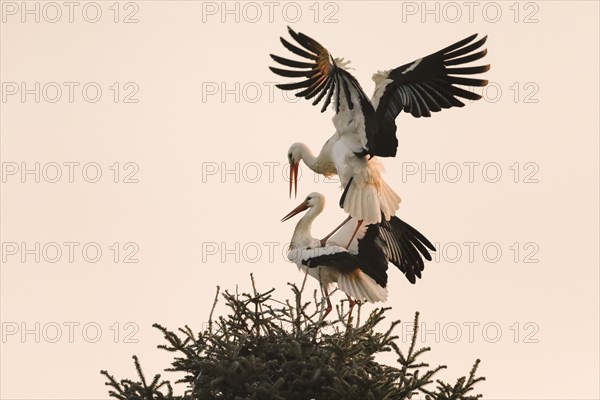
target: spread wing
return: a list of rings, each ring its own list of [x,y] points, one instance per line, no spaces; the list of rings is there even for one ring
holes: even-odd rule
[[[334,59],[326,48],[313,39],[288,27],[288,31],[299,47],[281,37],[281,42],[288,50],[304,60],[298,61],[272,55],[273,60],[287,68],[269,68],[275,73],[283,77],[302,78],[295,82],[276,85],[283,90],[297,90],[296,96],[314,100],[311,104],[316,105],[323,101],[321,112],[325,111],[333,101],[336,114],[343,117],[333,119],[339,132],[356,132],[363,148],[361,155],[395,157],[398,144],[395,119],[402,110],[416,117],[429,117],[432,113],[447,108],[465,106],[461,99],[477,100],[482,97],[467,88],[487,85],[488,81],[468,76],[489,71],[490,65],[470,66],[464,65],[485,57],[487,49],[479,50],[486,41],[487,36],[475,41],[477,34],[466,38],[432,54],[391,70],[375,74],[376,89],[372,99],[368,99],[357,80],[345,68],[347,63],[340,59]]]
[[[421,278],[421,273],[424,269],[424,263],[423,258],[429,261],[433,260],[429,251],[435,251],[435,248],[427,238],[414,228],[405,222],[394,216],[388,221],[384,221],[378,225],[379,229],[379,235],[383,240],[382,248],[388,260],[401,270],[409,281],[414,284],[417,278]]]
[[[325,111],[332,102],[335,112],[341,117],[333,120],[339,132],[347,130],[357,134],[362,146],[366,149],[370,148],[369,138],[373,137],[377,130],[377,124],[375,116],[375,110],[370,100],[354,76],[345,69],[347,63],[342,59],[334,59],[327,49],[315,40],[301,33],[297,33],[288,27],[288,31],[299,47],[282,38],[281,43],[291,52],[305,60],[301,61],[292,60],[271,54],[272,59],[288,69],[270,67],[271,71],[280,76],[291,78],[300,78],[297,82],[278,84],[277,87],[283,90],[297,90],[296,96],[308,99],[314,99],[311,104],[316,105],[322,101],[321,113]]]
[[[377,134],[386,137],[396,134],[395,119],[401,111],[409,113],[416,117],[430,117],[432,112],[436,112],[453,107],[462,107],[466,105],[459,99],[478,100],[481,96],[469,90],[469,87],[483,87],[489,82],[483,79],[470,77],[490,70],[490,65],[469,66],[465,65],[482,58],[488,53],[486,49],[478,50],[486,43],[487,35],[475,41],[477,33],[432,54],[391,70],[377,73],[373,77],[376,83],[376,87],[372,102],[375,107],[381,131]]]
[[[332,265],[333,261],[340,270],[343,265],[352,265],[358,267],[365,273],[376,281],[381,287],[385,288],[387,283],[387,268],[388,260],[384,249],[382,240],[378,235],[377,225],[361,225],[349,245],[348,244],[357,226],[357,219],[351,219],[330,238],[325,248],[335,248],[339,250],[333,254],[329,254],[325,257],[320,257],[317,262],[326,265]]]
[[[375,224],[361,226],[356,235],[352,240],[345,255],[336,255],[332,258],[344,259],[352,256],[357,258],[361,262],[354,262],[368,275],[375,279],[377,283],[383,287],[387,286],[387,263],[390,262],[403,272],[408,280],[414,284],[417,278],[421,278],[421,273],[424,269],[424,260],[432,261],[431,251],[435,251],[433,244],[422,234],[410,225],[394,216],[390,220]],[[328,241],[328,247],[335,248],[336,246],[343,251],[356,227],[357,219],[353,219],[348,222],[335,234]]]
[[[340,106],[346,105],[350,110],[361,104],[355,104],[356,99],[367,104],[372,107],[368,98],[358,82],[344,67],[346,63],[340,59],[334,59],[325,47],[313,39],[301,33],[297,33],[288,27],[288,31],[292,37],[302,48],[297,46],[280,37],[281,43],[291,52],[305,59],[307,61],[297,61],[288,59],[271,54],[272,59],[282,65],[293,69],[285,69],[270,67],[271,71],[283,77],[298,78],[307,78],[298,82],[275,85],[282,90],[293,90],[302,89],[295,96],[309,99],[315,98],[312,104],[316,105],[324,99],[321,112],[325,111],[333,99],[336,113],[340,112]]]

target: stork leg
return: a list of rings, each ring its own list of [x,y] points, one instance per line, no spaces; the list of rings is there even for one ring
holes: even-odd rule
[[[334,234],[352,218],[353,217],[349,216],[338,226],[329,234],[320,241],[321,245],[321,247],[324,247],[325,246],[328,239]]]
[[[329,294],[326,288],[324,288],[325,296],[327,303],[327,307],[324,314],[322,318],[323,321],[332,310],[332,305],[329,296]]]
[[[357,318],[357,328],[360,324],[361,308],[363,301],[359,301],[358,303]]]
[[[357,225],[352,236],[351,237],[346,248],[347,249],[349,248],[351,243],[355,236],[358,230],[362,224],[363,220],[361,219],[362,220],[358,220]]]
[[[349,310],[348,319],[348,323],[351,323],[352,319],[352,312],[354,307],[356,303],[348,294],[347,296],[349,304]]]

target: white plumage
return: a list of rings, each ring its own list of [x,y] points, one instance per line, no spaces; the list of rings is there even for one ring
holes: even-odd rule
[[[302,143],[294,143],[287,154],[291,165],[297,165],[301,159],[314,172],[327,176],[338,174],[341,186],[345,189],[352,179],[352,183],[348,188],[342,208],[353,218],[360,220],[365,224],[380,223],[382,214],[387,221],[399,208],[401,199],[382,178],[383,167],[377,158],[373,157],[369,160],[364,157],[357,157],[355,153],[362,149],[357,136],[350,133],[341,134],[338,130],[324,145],[319,155],[315,157],[308,147]]]
[[[325,198],[320,193],[311,193],[301,204],[285,216],[282,221],[287,220],[299,213],[308,210],[296,225],[291,241],[288,259],[296,264],[300,270],[318,280],[323,288],[328,303],[327,314],[331,309],[329,295],[336,284],[351,299],[370,302],[387,301],[387,276],[388,262],[393,263],[412,284],[416,282],[424,268],[423,258],[431,261],[431,255],[428,250],[435,250],[434,246],[419,232],[405,222],[394,216],[388,221],[370,225],[362,225],[355,232],[354,223],[346,224],[324,244],[311,235],[312,222],[324,210]]]
[[[488,82],[482,79],[468,78],[460,76],[478,74],[489,70],[489,65],[464,67],[464,65],[484,57],[488,50],[476,52],[486,41],[486,36],[474,42],[477,35],[472,35],[441,50],[396,68],[373,74],[375,85],[373,96],[369,99],[354,76],[348,72],[348,62],[332,56],[326,48],[312,38],[288,28],[290,34],[300,47],[281,37],[281,43],[291,52],[303,58],[299,61],[271,55],[276,62],[292,69],[270,68],[274,73],[284,77],[301,78],[306,80],[276,85],[283,90],[300,90],[295,96],[313,99],[314,106],[323,100],[322,113],[332,103],[336,112],[332,120],[336,130],[334,134],[325,144],[316,158],[305,144],[294,143],[287,152],[290,165],[290,194],[296,183],[298,164],[302,159],[311,170],[324,175],[338,174],[344,191],[340,204],[350,216],[368,224],[389,220],[399,208],[400,198],[381,177],[381,167],[375,156],[392,157],[396,155],[398,145],[395,120],[400,112],[409,112],[415,117],[430,117],[432,112],[437,112],[447,108],[465,106],[458,98],[473,100],[481,99],[480,95],[460,87],[485,86]]]
[[[301,205],[287,215],[283,220],[286,220],[303,211],[309,210],[296,225],[287,256],[290,261],[295,263],[301,271],[318,280],[323,288],[327,297],[336,285],[345,293],[355,300],[371,302],[385,301],[387,297],[387,289],[380,286],[369,276],[360,269],[361,261],[353,255],[358,254],[358,240],[363,238],[367,227],[362,228],[352,240],[348,249],[344,247],[350,239],[352,233],[351,229],[343,228],[327,242],[325,246],[320,246],[320,241],[311,236],[312,221],[324,210],[325,198],[321,193],[310,193]]]

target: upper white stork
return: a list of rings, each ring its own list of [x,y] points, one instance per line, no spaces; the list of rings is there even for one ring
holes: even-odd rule
[[[348,224],[331,237],[324,247],[311,234],[312,221],[324,210],[325,198],[321,193],[310,193],[302,203],[283,218],[284,222],[302,211],[309,210],[296,225],[292,238],[288,255],[289,260],[296,263],[299,269],[317,279],[323,288],[327,302],[326,316],[332,308],[329,296],[335,282],[347,294],[353,306],[353,300],[375,302],[387,300],[387,266],[390,261],[399,268],[413,285],[425,267],[423,259],[432,260],[428,250],[435,251],[434,246],[418,231],[396,217],[378,224],[363,225],[352,239],[353,224]],[[349,240],[351,245],[346,246]]]
[[[377,72],[373,76],[376,85],[373,97],[369,100],[357,80],[347,70],[347,61],[331,56],[327,49],[311,38],[288,27],[289,33],[301,48],[281,38],[282,44],[293,53],[309,61],[297,61],[271,55],[276,62],[292,69],[270,68],[274,73],[285,77],[308,78],[299,82],[276,85],[282,90],[301,90],[295,95],[309,99],[314,97],[313,106],[325,99],[320,112],[325,111],[333,99],[335,114],[333,121],[336,131],[324,145],[319,155],[315,156],[305,144],[295,142],[288,151],[288,160],[290,164],[290,197],[292,190],[292,180],[297,192],[297,171],[300,160],[317,173],[327,175],[338,174],[344,191],[339,205],[352,217],[366,224],[379,223],[382,219],[389,220],[399,207],[400,197],[381,179],[379,162],[373,156],[395,157],[398,144],[395,119],[402,110],[416,117],[429,117],[432,113],[447,108],[465,106],[459,99],[479,100],[481,96],[456,85],[471,87],[487,85],[488,80],[460,77],[489,71],[490,65],[462,66],[486,56],[486,49],[475,52],[486,42],[486,35],[475,42],[476,34],[466,38],[432,54],[391,70]]]

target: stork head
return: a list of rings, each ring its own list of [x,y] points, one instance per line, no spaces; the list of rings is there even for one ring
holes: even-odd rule
[[[290,166],[289,192],[290,199],[292,192],[292,186],[294,186],[294,192],[296,198],[297,196],[297,186],[298,174],[299,162],[303,157],[303,153],[305,145],[301,143],[295,143],[291,145],[288,151],[288,159]]]
[[[317,192],[313,192],[308,195],[303,202],[288,214],[282,218],[281,222],[287,221],[287,220],[300,213],[311,208],[313,208],[320,213],[323,209],[325,204],[325,198],[322,194]]]

